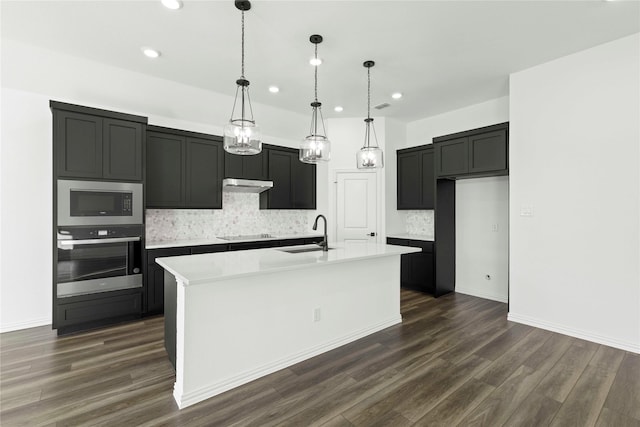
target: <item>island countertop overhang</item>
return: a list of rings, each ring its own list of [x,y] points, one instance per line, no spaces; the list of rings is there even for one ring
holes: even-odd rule
[[[275,248],[225,252],[159,258],[155,261],[167,271],[174,275],[179,283],[186,286],[208,283],[229,279],[282,271],[321,267],[325,265],[369,259],[379,257],[386,257],[418,252],[422,249],[417,248],[374,243],[349,242],[330,245],[331,249],[325,252],[321,250],[297,253],[284,252],[289,248]],[[296,249],[308,247],[312,249],[315,245],[295,246]]]

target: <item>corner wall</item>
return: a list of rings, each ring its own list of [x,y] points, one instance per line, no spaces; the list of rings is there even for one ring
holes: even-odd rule
[[[510,83],[510,308],[509,319],[565,334],[640,353],[640,34],[636,34],[513,74]]]

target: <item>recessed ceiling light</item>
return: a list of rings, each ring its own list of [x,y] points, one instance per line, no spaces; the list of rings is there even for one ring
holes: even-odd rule
[[[144,54],[146,56],[150,58],[158,58],[161,54],[160,52],[154,49],[148,47],[144,47],[143,46],[142,51]]]
[[[334,109],[335,112],[341,112],[343,111],[343,107],[341,106],[336,106]]]
[[[183,5],[183,2],[180,0],[161,0],[161,3],[167,8],[172,10],[176,10],[180,9]]]
[[[279,92],[279,88],[277,86],[273,86],[273,85],[269,87],[269,91],[272,93],[277,93]]]
[[[402,98],[403,94],[399,92],[396,92],[391,95],[393,99],[398,99]]]
[[[309,61],[310,65],[317,66],[321,65],[322,63],[322,59],[318,58],[311,58]]]

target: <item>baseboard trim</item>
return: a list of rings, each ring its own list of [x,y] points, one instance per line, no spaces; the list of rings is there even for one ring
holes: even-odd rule
[[[51,317],[36,319],[28,321],[18,322],[13,322],[7,323],[0,325],[0,333],[10,332],[25,329],[36,327],[51,325]]]
[[[627,342],[614,339],[596,334],[591,333],[587,331],[571,328],[558,324],[538,319],[532,317],[509,313],[507,319],[514,322],[524,324],[551,331],[600,344],[612,347],[631,352],[640,354],[640,343]]]
[[[490,293],[486,293],[480,292],[474,289],[460,288],[457,284],[454,292],[468,295],[491,300],[504,303],[508,303],[508,297],[506,296],[498,295]]]
[[[223,381],[214,383],[195,391],[187,393],[182,393],[182,390],[178,390],[175,383],[173,395],[180,409],[187,407],[259,378],[293,365],[302,361],[326,352],[402,322],[401,315],[383,322],[355,332],[342,337],[311,348],[243,373]]]

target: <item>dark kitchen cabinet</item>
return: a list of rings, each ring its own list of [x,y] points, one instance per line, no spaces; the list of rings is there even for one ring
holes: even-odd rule
[[[316,209],[316,165],[303,163],[298,160],[298,150],[282,147],[269,146],[266,151],[268,172],[268,179],[273,181],[273,188],[260,194],[260,209]]]
[[[397,209],[401,210],[414,209],[434,209],[435,189],[434,156],[433,145],[429,145],[400,150],[397,151]]]
[[[146,141],[146,198],[145,207],[150,208],[195,208],[218,209],[222,208],[222,184],[224,161],[222,139],[219,137],[178,130],[149,126]]]
[[[54,119],[54,133],[55,175],[61,178],[79,178],[127,181],[142,181],[144,126],[147,120],[143,117],[50,101]]]
[[[508,123],[500,124],[444,136],[433,139],[435,148],[436,174],[437,178],[469,178],[474,177],[508,175]]]
[[[225,178],[249,179],[256,180],[268,180],[267,165],[267,156],[264,149],[262,152],[256,155],[251,155],[247,156],[231,154],[226,152],[224,154],[224,174]]]
[[[435,275],[434,242],[409,239],[387,238],[388,244],[421,248],[422,252],[417,253],[405,254],[401,256],[401,285],[406,288],[413,289],[439,296],[445,293],[440,291],[436,288]]]

